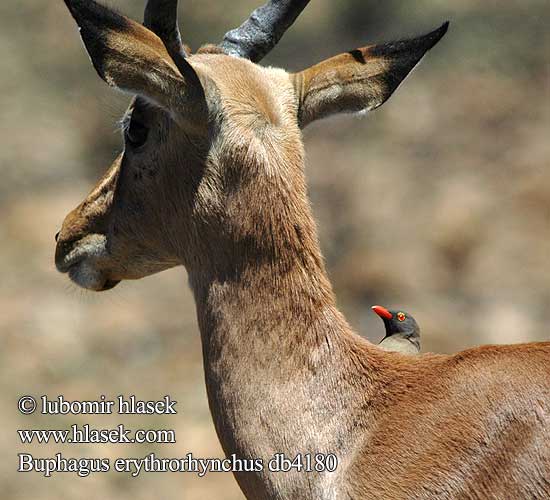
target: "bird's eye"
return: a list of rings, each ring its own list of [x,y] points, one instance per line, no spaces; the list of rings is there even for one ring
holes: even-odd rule
[[[399,321],[404,321],[406,319],[406,315],[402,312],[398,312],[396,316]]]
[[[134,148],[139,148],[146,142],[148,135],[149,130],[146,126],[134,119],[131,119],[129,124],[125,132],[126,142]]]

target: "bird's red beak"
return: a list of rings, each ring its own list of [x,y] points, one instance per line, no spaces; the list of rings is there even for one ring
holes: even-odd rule
[[[372,305],[372,310],[379,316],[382,318],[387,319],[392,319],[392,313],[385,308],[381,306],[377,305],[373,306]]]

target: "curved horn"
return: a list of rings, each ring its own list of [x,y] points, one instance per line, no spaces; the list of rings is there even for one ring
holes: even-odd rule
[[[309,0],[269,0],[266,4],[254,10],[250,16],[241,26],[226,33],[219,46],[226,54],[246,58],[254,62],[259,62],[278,42],[286,31],[293,23],[309,2]]]
[[[148,0],[145,10],[144,19],[144,26],[154,32],[164,43],[169,53],[176,63],[178,63],[177,59],[181,58],[185,59],[187,55],[183,45],[178,25],[177,6],[179,1],[175,0]]]
[[[156,34],[163,42],[168,52],[182,76],[186,79],[189,84],[189,88],[194,89],[198,98],[204,98],[204,92],[198,76],[195,71],[186,59],[188,55],[183,45],[179,29],[177,12],[178,0],[148,0],[145,8],[144,19],[144,26]]]

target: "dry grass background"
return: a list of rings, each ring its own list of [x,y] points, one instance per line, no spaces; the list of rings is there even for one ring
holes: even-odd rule
[[[296,70],[329,56],[374,41],[425,32],[448,18],[452,22],[449,34],[383,108],[363,119],[340,117],[317,123],[305,131],[309,185],[322,245],[341,306],[356,329],[372,340],[379,340],[383,326],[369,311],[373,303],[402,307],[414,314],[423,329],[424,348],[429,351],[452,352],[472,345],[549,339],[550,267],[550,74],[549,4],[546,0],[459,1],[351,0],[335,2],[315,0],[266,62]],[[53,267],[54,235],[65,214],[82,199],[120,146],[115,122],[126,103],[96,77],[62,2],[1,2],[0,7],[0,87],[2,135],[0,154],[0,327],[1,331],[0,368],[2,390],[0,486],[2,498],[167,499],[242,498],[229,474],[212,474],[201,480],[189,474],[146,474],[136,480],[115,472],[79,479],[73,474],[59,474],[51,478],[16,473],[17,452],[28,451],[44,457],[60,451],[66,456],[141,456],[153,451],[162,456],[218,456],[220,452],[207,408],[194,307],[183,269],[177,269],[97,295],[76,290]],[[69,399],[92,399],[101,395],[135,394],[143,398],[159,398],[168,393],[179,401],[176,417],[20,417],[15,404],[21,394],[65,395]],[[178,445],[23,446],[17,441],[16,428],[60,428],[76,423],[107,427],[123,422],[134,428],[168,427],[177,430]],[[191,46],[219,38],[225,30],[238,24],[255,5],[255,1],[185,0],[180,7],[184,36]],[[142,1],[110,0],[112,4],[135,18],[141,18]]]

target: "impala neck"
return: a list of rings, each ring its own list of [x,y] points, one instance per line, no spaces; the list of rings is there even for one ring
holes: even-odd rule
[[[328,310],[334,309],[335,301],[322,258],[315,225],[306,193],[301,145],[297,143],[293,165],[257,165],[258,171],[282,172],[292,178],[292,184],[275,174],[266,180],[261,176],[242,182],[234,201],[229,200],[226,208],[227,218],[222,221],[219,230],[205,236],[200,251],[195,252],[191,268],[187,265],[197,305],[200,325],[206,352],[212,343],[233,338],[240,349],[248,350],[257,341],[261,347],[256,356],[262,356],[272,348],[280,355],[286,341],[292,346],[295,339],[303,340],[311,331],[310,325]],[[253,171],[254,167],[246,165],[240,170]]]
[[[297,255],[293,262],[267,262],[247,267],[237,274],[215,273],[197,283],[195,276],[191,275],[202,339],[206,386],[210,407],[218,437],[227,456],[234,453],[243,458],[262,458],[266,464],[276,452],[292,458],[298,454],[334,453],[338,455],[340,471],[345,470],[347,459],[353,455],[351,449],[358,440],[355,430],[347,426],[344,411],[353,413],[353,406],[361,402],[367,391],[360,395],[345,387],[347,377],[343,373],[348,369],[341,349],[348,326],[336,310],[329,283],[322,268],[304,265],[310,258]],[[266,470],[260,474],[234,474],[248,498],[304,498],[301,492],[308,490],[312,492],[311,498],[329,498],[336,485],[337,478],[328,479],[301,473],[271,473]],[[332,390],[338,386],[338,394]]]
[[[220,441],[227,455],[234,453],[242,457],[257,457],[267,460],[275,453],[290,455],[313,453],[337,453],[340,461],[339,470],[344,472],[346,462],[353,454],[361,429],[354,415],[360,415],[371,392],[369,375],[354,362],[354,351],[364,348],[362,339],[352,334],[345,320],[336,308],[333,293],[322,260],[315,227],[304,188],[291,199],[277,198],[263,200],[254,217],[239,213],[230,226],[236,228],[230,236],[216,235],[218,239],[194,259],[196,266],[188,269],[191,284],[195,297],[202,339],[206,384],[210,407]],[[235,475],[241,486],[253,498],[298,498],[307,487],[314,493],[311,498],[329,498],[336,479],[318,478],[302,474],[265,474],[261,475]],[[245,198],[239,206],[251,207]],[[245,225],[252,219],[254,231]]]
[[[265,199],[255,215],[238,213],[232,222],[233,232],[228,236],[219,235],[217,240],[204,251],[208,254],[195,257],[196,267],[188,269],[191,284],[195,297],[203,347],[207,387],[212,411],[220,434],[229,429],[229,435],[219,435],[227,452],[235,449],[232,433],[237,432],[237,412],[243,420],[249,415],[257,415],[262,408],[271,413],[270,422],[276,422],[274,401],[280,396],[288,399],[279,408],[286,408],[291,400],[297,412],[302,412],[307,399],[311,402],[308,385],[313,372],[335,372],[331,365],[339,361],[335,353],[340,339],[349,334],[348,326],[335,307],[335,301],[320,252],[315,226],[304,188],[289,200],[281,196]],[[303,385],[302,391],[287,393],[291,380]],[[254,207],[244,199],[239,206]],[[245,226],[251,219],[262,222]],[[323,376],[319,375],[314,383],[321,383]]]
[[[335,311],[333,294],[325,274],[320,268],[305,266],[298,259],[292,263],[264,262],[228,272],[210,272],[206,277],[203,273],[198,281],[191,273],[191,281],[195,296],[200,328],[206,354],[210,355],[209,348],[221,342],[225,344],[235,341],[234,349],[249,351],[254,347],[259,347],[255,357],[272,356],[278,357],[277,363],[284,361],[283,352],[287,346],[293,353],[297,346],[309,342],[313,333],[312,326],[327,314]],[[248,358],[251,364],[255,358]]]
[[[293,353],[298,346],[310,346],[317,343],[312,326],[330,312],[335,312],[335,301],[320,253],[313,224],[308,221],[306,225],[288,224],[278,228],[266,223],[271,234],[262,234],[251,244],[250,240],[223,242],[213,245],[213,260],[204,264],[198,273],[190,270],[190,280],[195,296],[200,327],[207,361],[212,357],[211,349],[217,346],[227,350],[232,342],[232,349],[247,352],[249,364],[266,356],[276,360],[278,364],[285,359],[282,352],[287,348]],[[222,247],[223,252],[215,252]],[[256,347],[258,352],[251,352]]]

